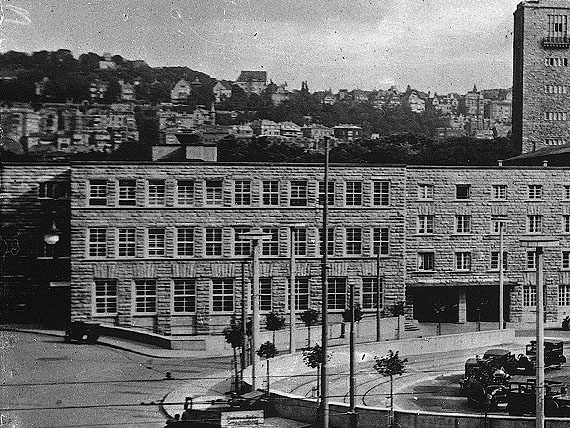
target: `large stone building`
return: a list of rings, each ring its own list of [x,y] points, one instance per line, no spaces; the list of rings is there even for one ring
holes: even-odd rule
[[[568,73],[570,40],[568,36],[568,17],[570,5],[566,0],[531,0],[520,2],[514,15],[514,65],[513,88],[513,138],[521,144],[522,153],[538,150],[546,146],[570,143],[570,132],[569,121],[570,99],[567,94],[570,83],[570,74]]]

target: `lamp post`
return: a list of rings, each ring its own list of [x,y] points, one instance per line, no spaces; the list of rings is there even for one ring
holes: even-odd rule
[[[554,237],[538,236],[523,238],[520,241],[522,246],[534,249],[535,253],[536,275],[536,382],[535,386],[536,396],[536,428],[544,428],[545,424],[545,408],[544,395],[545,391],[544,372],[544,291],[543,254],[544,248],[559,246],[559,239]]]
[[[499,279],[499,330],[502,330],[504,327],[504,250],[503,245],[504,231],[504,227],[508,219],[506,216],[496,216],[492,218],[498,222],[499,230],[499,252],[498,257]]]
[[[355,371],[355,335],[354,331],[355,323],[354,296],[354,287],[352,284],[350,287],[349,301],[350,309],[350,321],[349,344],[349,397],[349,428],[357,428],[357,415],[355,405],[356,378]]]
[[[322,322],[322,351],[321,374],[321,406],[320,411],[321,421],[321,428],[329,428],[328,380],[327,374],[328,340],[328,250],[328,192],[329,170],[329,139],[325,137],[324,183],[325,195],[325,202],[323,206],[323,246],[325,250],[323,251],[321,268],[322,284],[322,296],[321,300]]]
[[[257,352],[257,343],[260,331],[259,310],[259,291],[260,287],[259,283],[260,275],[260,268],[261,242],[262,240],[270,238],[272,234],[264,233],[260,230],[253,230],[249,232],[239,234],[240,239],[250,240],[252,242],[253,250],[253,257],[252,268],[253,272],[252,285],[252,333],[251,346],[253,351],[251,364],[252,368],[252,390],[257,390],[257,372],[258,366],[257,361],[258,357]]]
[[[376,262],[376,279],[377,285],[376,283],[377,288],[375,296],[376,304],[376,340],[378,343],[381,339],[381,311],[383,306],[381,290],[381,284],[380,261],[380,247],[378,247],[378,252]]]

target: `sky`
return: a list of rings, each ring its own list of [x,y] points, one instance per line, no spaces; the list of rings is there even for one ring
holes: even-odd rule
[[[475,83],[479,89],[512,87],[513,13],[519,0],[179,0],[0,0],[0,52],[12,50],[28,52],[43,50],[70,49],[76,56],[88,52],[119,54],[129,60],[142,59],[152,66],[185,66],[218,79],[236,80],[241,70],[267,70],[269,79],[278,84],[287,83],[289,89],[300,88],[302,81],[307,81],[311,92],[328,89],[385,89],[393,85],[403,91],[409,83],[415,89],[443,94],[450,92],[466,93]]]

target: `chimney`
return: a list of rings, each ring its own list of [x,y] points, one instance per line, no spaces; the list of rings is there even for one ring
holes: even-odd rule
[[[498,166],[501,167],[503,166],[503,160],[498,160]]]
[[[548,167],[548,160],[543,160],[543,167]]]

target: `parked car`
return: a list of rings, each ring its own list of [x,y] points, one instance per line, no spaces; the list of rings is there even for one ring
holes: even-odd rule
[[[511,382],[507,394],[507,410],[510,415],[523,415],[528,414],[533,416],[536,412],[536,404],[535,379],[529,379],[525,382]],[[560,382],[550,381],[545,381],[545,397],[544,401],[545,409],[545,415],[551,417],[570,417],[570,398],[566,385]]]
[[[570,316],[566,316],[563,320],[562,323],[562,329],[565,330],[570,330]]]
[[[559,367],[566,362],[566,358],[563,353],[563,342],[560,340],[544,340],[544,355],[545,367],[555,366]],[[528,358],[532,365],[532,371],[534,371],[536,363],[536,341],[532,340],[526,347],[526,354]]]

